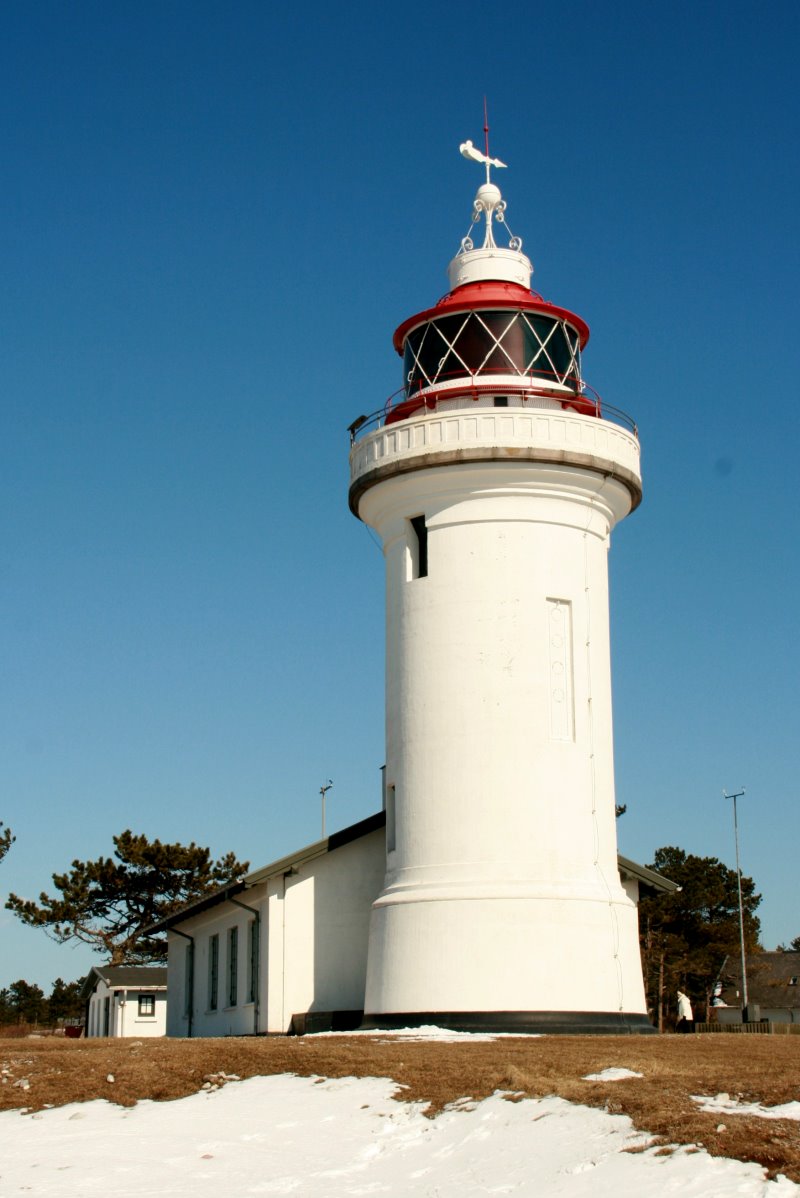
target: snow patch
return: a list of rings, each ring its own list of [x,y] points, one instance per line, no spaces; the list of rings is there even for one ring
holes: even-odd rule
[[[358,1029],[346,1032],[336,1031],[329,1031],[305,1034],[303,1039],[321,1038],[335,1036],[362,1036],[377,1038],[380,1043],[387,1037],[402,1037],[410,1040],[452,1042],[460,1041],[487,1042],[505,1038],[539,1038],[540,1034],[534,1033],[489,1033],[458,1031],[431,1025],[422,1025],[417,1027],[401,1027],[389,1029]]]
[[[129,1109],[100,1100],[44,1111],[36,1121],[12,1110],[0,1114],[0,1171],[5,1195],[24,1191],[27,1198],[65,1198],[109,1192],[131,1198],[219,1198],[220,1193],[293,1195],[297,1198],[353,1198],[357,1195],[457,1198],[513,1193],[522,1198],[584,1198],[588,1195],[613,1194],[615,1198],[660,1198],[665,1192],[699,1198],[800,1198],[800,1187],[784,1178],[767,1183],[761,1166],[712,1157],[695,1145],[664,1154],[624,1116],[571,1104],[557,1097],[509,1102],[501,1092],[476,1104],[467,1100],[429,1120],[422,1105],[397,1101],[397,1084],[389,1079],[319,1079],[285,1075],[254,1078],[170,1102],[144,1101]]]
[[[623,1067],[609,1067],[598,1073],[586,1075],[581,1080],[594,1081],[614,1081],[632,1078],[640,1078],[644,1076],[642,1073],[632,1071]]]
[[[693,1102],[697,1103],[702,1111],[712,1113],[723,1113],[733,1115],[742,1115],[753,1116],[766,1119],[784,1119],[800,1121],[800,1102],[794,1101],[779,1105],[768,1107],[758,1103],[747,1103],[724,1092],[713,1096],[691,1096]]]

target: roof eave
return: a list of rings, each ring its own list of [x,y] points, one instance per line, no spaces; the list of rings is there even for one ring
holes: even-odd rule
[[[385,812],[381,811],[323,839],[317,841],[291,854],[282,857],[209,895],[195,901],[145,929],[146,933],[150,935],[170,930],[174,926],[272,878],[286,874],[300,866],[337,849],[385,825]]]
[[[625,857],[619,853],[617,857],[620,872],[645,885],[658,893],[674,893],[682,889],[678,884],[660,874]]]

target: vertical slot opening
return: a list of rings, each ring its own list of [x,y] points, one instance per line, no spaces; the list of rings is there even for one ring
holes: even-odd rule
[[[422,578],[428,576],[428,532],[424,515],[414,516],[409,520],[410,528],[409,538],[410,558],[410,579]]]
[[[394,784],[387,786],[386,795],[386,845],[387,853],[395,851],[396,845],[396,789]]]

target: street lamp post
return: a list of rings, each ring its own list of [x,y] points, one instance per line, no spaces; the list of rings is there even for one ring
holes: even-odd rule
[[[733,799],[733,805],[736,860],[738,892],[742,981],[742,1015],[743,1021],[747,1021],[748,1011],[748,994],[745,951],[744,917],[739,847],[737,809],[737,799],[745,794],[745,788],[740,791],[729,795],[724,789],[723,794],[726,799]]]

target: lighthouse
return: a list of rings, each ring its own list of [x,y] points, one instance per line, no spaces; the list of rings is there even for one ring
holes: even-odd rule
[[[581,357],[590,333],[583,319],[531,290],[532,264],[509,228],[505,201],[492,175],[505,165],[466,142],[460,152],[482,169],[469,231],[449,265],[449,292],[435,304],[402,321],[393,338],[403,362],[403,388],[379,413],[352,426],[350,507],[381,538],[386,568],[386,874],[371,914],[364,1019],[372,1028],[429,1023],[470,1030],[578,1033],[649,1032],[638,943],[637,914],[619,879],[616,843],[607,559],[612,529],[641,502],[639,439],[633,422],[595,397],[582,380]]]

